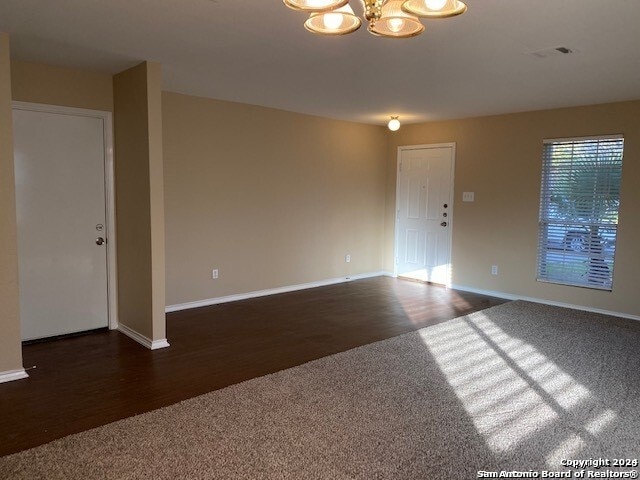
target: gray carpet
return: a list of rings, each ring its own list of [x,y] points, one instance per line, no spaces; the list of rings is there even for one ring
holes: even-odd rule
[[[478,470],[565,470],[560,464],[561,459],[610,458],[639,458],[640,450],[640,323],[610,317],[523,302],[510,303],[220,390],[181,403],[75,435],[21,453],[0,458],[0,478],[51,479],[204,478],[281,479],[476,479]]]

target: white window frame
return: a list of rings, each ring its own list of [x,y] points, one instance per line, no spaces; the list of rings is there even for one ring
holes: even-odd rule
[[[607,213],[615,212],[609,219],[593,214],[598,203],[591,203],[591,219],[580,214],[579,202],[571,203],[574,212],[567,211],[563,214],[554,211],[554,189],[565,190],[579,179],[580,168],[584,168],[586,164],[575,163],[580,157],[572,152],[564,158],[567,163],[553,166],[551,160],[550,146],[554,145],[567,144],[579,149],[581,144],[614,141],[621,141],[622,147],[619,170],[617,166],[609,172],[618,173],[621,178],[624,158],[624,135],[607,135],[569,138],[547,139],[543,141],[543,145],[537,265],[537,280],[541,282],[612,291],[620,204],[620,192],[618,187],[618,196],[613,196],[617,208]],[[598,170],[598,180],[594,179],[594,188],[598,194],[608,197],[611,193],[610,175],[605,184],[601,184]],[[584,243],[582,249],[572,241],[571,235],[577,236]],[[587,270],[580,276],[581,269]],[[586,175],[594,175],[591,171]]]

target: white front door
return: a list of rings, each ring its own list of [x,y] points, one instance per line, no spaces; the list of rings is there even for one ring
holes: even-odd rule
[[[398,276],[447,285],[451,283],[451,249],[452,195],[454,156],[454,145],[446,146],[401,148],[398,175],[396,244],[396,272]]]
[[[20,307],[23,340],[37,339],[99,328],[108,326],[107,263],[106,243],[100,244],[99,238],[107,239],[105,188],[105,122],[103,118],[13,108],[19,267]]]

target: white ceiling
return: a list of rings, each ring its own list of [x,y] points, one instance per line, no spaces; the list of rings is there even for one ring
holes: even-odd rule
[[[405,122],[455,118],[636,99],[640,99],[640,0],[468,0],[469,12],[453,19],[425,21],[427,31],[419,37],[402,40],[373,37],[363,28],[345,37],[325,37],[309,34],[302,25],[307,16],[284,7],[282,0],[1,0],[0,5],[0,30],[11,33],[13,57],[17,59],[101,70],[113,74],[146,59],[163,63],[165,90],[368,123],[385,123],[390,114],[399,114]],[[528,53],[557,45],[575,49],[578,53],[542,58]],[[350,0],[355,11],[362,12],[360,0]]]

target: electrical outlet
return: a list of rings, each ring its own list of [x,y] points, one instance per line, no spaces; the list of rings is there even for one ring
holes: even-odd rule
[[[212,279],[218,279],[219,277],[219,273],[218,269],[213,269],[212,272]]]
[[[499,275],[498,274],[498,266],[496,265],[492,265],[491,270],[491,274],[495,276]]]
[[[351,255],[349,254],[348,253],[345,257],[345,261],[346,263],[350,263],[351,261]]]

